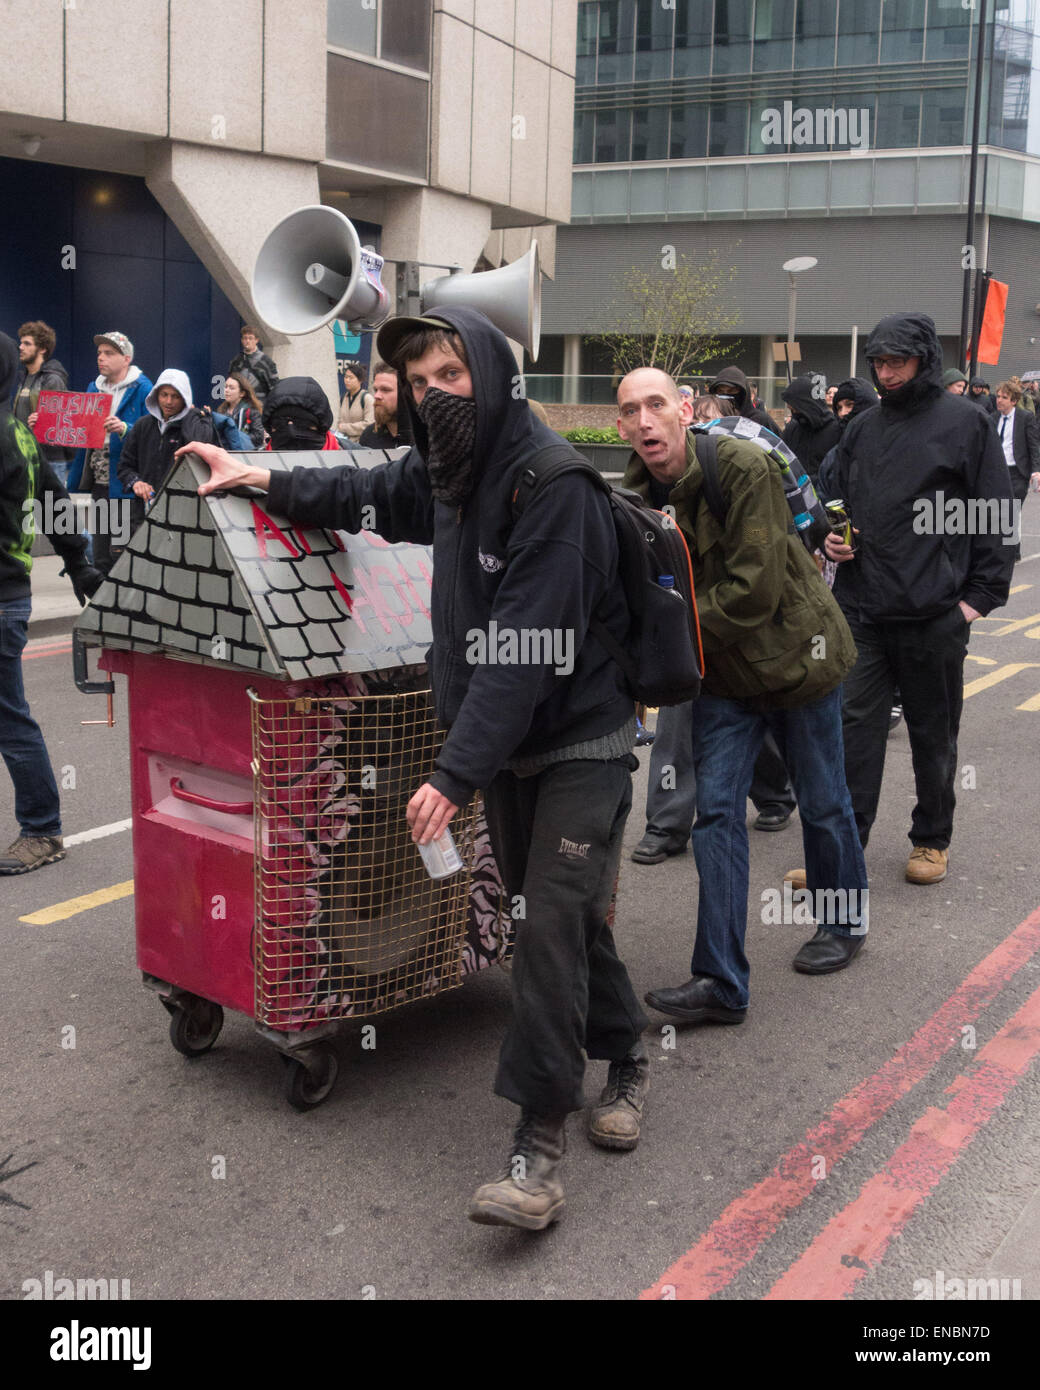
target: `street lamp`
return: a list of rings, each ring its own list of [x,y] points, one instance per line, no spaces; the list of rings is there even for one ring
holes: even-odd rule
[[[810,256],[803,256],[790,259],[782,264],[782,269],[788,273],[789,283],[788,314],[788,327],[786,361],[788,382],[792,381],[791,358],[791,350],[795,341],[795,329],[797,290],[797,275],[813,268],[818,264],[817,258]]]

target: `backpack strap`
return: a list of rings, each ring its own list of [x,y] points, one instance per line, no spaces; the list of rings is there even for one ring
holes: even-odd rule
[[[583,472],[606,493],[611,492],[610,485],[603,476],[566,441],[540,448],[519,472],[511,498],[511,506],[514,523],[520,517],[534,495],[553,479],[569,472],[576,471]]]
[[[717,458],[717,439],[706,432],[696,431],[694,439],[696,454],[702,468],[704,497],[709,509],[720,526],[725,526],[728,509],[728,504],[723,495],[719,478]]]

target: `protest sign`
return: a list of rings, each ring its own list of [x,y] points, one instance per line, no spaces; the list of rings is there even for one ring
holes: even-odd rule
[[[69,448],[101,448],[105,441],[104,422],[111,412],[112,396],[101,393],[44,391],[40,393],[36,409],[38,417],[32,430],[38,441],[44,444]]]

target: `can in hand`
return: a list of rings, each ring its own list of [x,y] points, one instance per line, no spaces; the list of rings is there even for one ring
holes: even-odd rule
[[[459,871],[463,866],[449,829],[446,828],[439,838],[424,844],[416,845],[428,874],[434,880],[445,878]]]
[[[853,529],[851,519],[846,509],[844,501],[840,499],[835,499],[824,504],[831,526],[832,533],[838,536],[844,544],[855,550]]]

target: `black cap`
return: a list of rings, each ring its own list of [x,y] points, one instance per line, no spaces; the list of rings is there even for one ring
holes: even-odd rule
[[[455,326],[445,320],[432,315],[415,317],[402,316],[391,319],[381,327],[377,335],[376,344],[381,361],[389,363],[393,362],[396,351],[401,341],[409,334],[431,328],[439,329],[451,333],[457,332]]]

